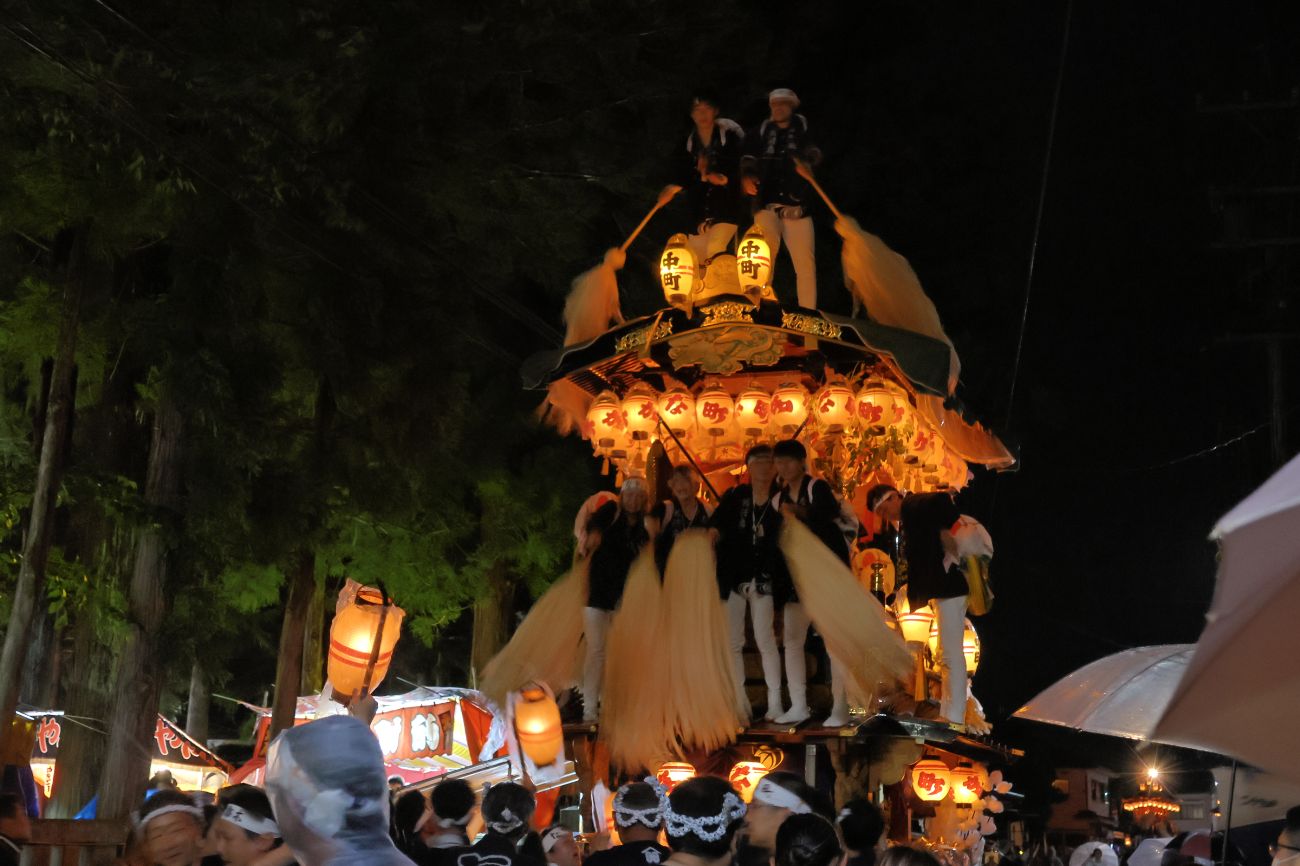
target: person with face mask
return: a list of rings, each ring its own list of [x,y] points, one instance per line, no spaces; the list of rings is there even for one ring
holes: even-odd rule
[[[1294,866],[1300,862],[1300,806],[1294,806],[1286,814],[1285,823],[1276,841],[1268,847],[1272,858],[1272,866],[1283,866],[1287,864]]]

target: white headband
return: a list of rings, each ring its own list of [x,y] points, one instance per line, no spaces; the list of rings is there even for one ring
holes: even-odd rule
[[[765,778],[757,786],[752,798],[754,802],[779,808],[784,808],[795,814],[805,814],[813,812],[811,807],[795,794],[774,782]]]
[[[560,840],[566,836],[571,836],[570,832],[562,827],[553,827],[542,836],[541,842],[544,852],[549,853]]]
[[[724,797],[721,813],[716,815],[699,817],[682,815],[674,811],[670,800],[663,810],[664,823],[669,837],[680,837],[690,833],[706,843],[721,840],[734,822],[744,817],[746,808],[742,800],[734,793],[728,792]]]
[[[202,823],[204,816],[203,809],[190,805],[176,804],[162,807],[147,814],[140,818],[137,826],[142,831],[152,821],[167,814],[182,813],[189,814]]]
[[[265,818],[254,814],[237,805],[227,804],[220,815],[222,819],[256,835],[264,835],[269,834],[279,838],[281,834],[277,823],[272,818]]]
[[[491,829],[503,835],[507,835],[512,832],[524,826],[524,820],[516,817],[510,809],[507,808],[502,810],[499,821],[487,822],[487,826]]]
[[[465,827],[470,821],[472,817],[472,811],[458,819],[446,818],[442,818],[438,819],[437,824],[440,828],[447,829],[455,827]]]
[[[625,785],[619,788],[615,796],[612,808],[615,820],[619,827],[628,828],[639,822],[650,829],[658,829],[663,824],[663,813],[668,804],[667,795],[667,788],[655,779],[649,777],[644,781],[658,794],[658,804],[647,808],[637,809],[625,805],[624,798],[629,786]]]

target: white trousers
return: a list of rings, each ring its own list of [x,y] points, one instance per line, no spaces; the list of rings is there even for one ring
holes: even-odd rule
[[[687,244],[695,254],[698,263],[702,264],[716,255],[726,251],[737,231],[737,225],[730,223],[714,223],[705,231],[688,235]]]
[[[769,714],[773,709],[771,703],[774,698],[779,707],[781,691],[781,660],[774,632],[774,604],[772,596],[758,592],[755,583],[751,581],[729,595],[727,602],[733,663],[736,679],[742,690],[745,679],[743,652],[745,640],[745,609],[748,604],[756,644],[761,657],[765,683],[769,697]]]
[[[939,657],[938,662],[941,681],[941,708],[944,718],[953,723],[964,724],[967,699],[967,673],[963,645],[964,623],[967,607],[967,596],[943,599],[932,599],[929,604],[935,613],[937,624]]]
[[[596,720],[598,712],[598,706],[605,659],[606,638],[613,612],[586,606],[583,613],[586,648],[582,693],[585,720]]]
[[[791,709],[807,710],[807,679],[805,645],[810,625],[810,621],[802,605],[796,602],[783,606],[783,644],[787,682],[790,695]]]
[[[814,247],[814,227],[810,217],[790,220],[782,219],[773,209],[762,209],[753,219],[765,236],[771,248],[771,255],[774,268],[783,239],[786,245],[796,273],[798,302],[800,306],[813,309],[817,307],[816,267]]]

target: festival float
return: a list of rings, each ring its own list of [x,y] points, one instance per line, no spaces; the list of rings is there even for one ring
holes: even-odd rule
[[[653,210],[622,247],[609,251],[600,265],[576,279],[565,308],[565,345],[528,358],[521,373],[526,388],[546,392],[541,414],[561,433],[581,435],[615,486],[638,477],[662,499],[665,473],[673,465],[697,469],[700,500],[714,503],[744,475],[746,450],[755,444],[795,438],[807,448],[809,474],[826,480],[862,523],[873,521],[864,498],[873,485],[885,482],[910,493],[959,492],[976,472],[1012,470],[1017,460],[996,434],[966,414],[955,394],[961,362],[908,261],[836,208],[805,167],[799,169],[830,207],[842,242],[843,279],[854,300],[854,316],[782,304],[773,290],[773,246],[757,226],[742,232],[729,250],[703,263],[682,235],[671,236],[657,262],[664,307],[629,320],[622,316],[617,277],[629,245],[654,214]],[[790,771],[835,792],[838,802],[865,793],[886,808],[893,840],[912,839],[912,819],[924,819],[924,841],[948,852],[950,861],[970,861],[1010,788],[996,769],[1019,755],[992,742],[978,702],[971,696],[964,725],[935,718],[938,683],[935,615],[927,608],[912,611],[894,586],[895,564],[878,550],[862,547],[853,553],[854,590],[838,589],[848,609],[865,610],[867,596],[889,600],[883,614],[912,661],[889,688],[859,687],[850,724],[832,728],[743,721],[728,731],[700,730],[680,714],[668,713],[660,733],[629,745],[622,727],[629,716],[602,711],[600,721],[564,724],[565,747],[575,756],[583,788],[598,792],[649,772],[669,786],[697,774],[720,775],[746,794],[769,771]],[[560,693],[577,682],[574,667],[583,626],[574,608],[582,605],[581,560],[541,599],[479,683],[492,702],[509,704],[530,680]],[[970,675],[980,663],[980,636],[968,618],[961,647]],[[648,675],[643,661],[637,671],[605,671],[608,689]],[[623,657],[655,658],[662,650],[648,634]],[[634,565],[623,602],[648,612],[638,592]],[[752,651],[746,658],[748,698],[759,694]],[[665,703],[684,681],[677,669],[662,686]],[[832,652],[834,635],[812,612],[813,625]],[[987,612],[986,598],[971,601],[971,614]],[[618,654],[611,634],[608,666]],[[823,698],[830,677],[821,671]],[[987,559],[966,566],[986,570]]]

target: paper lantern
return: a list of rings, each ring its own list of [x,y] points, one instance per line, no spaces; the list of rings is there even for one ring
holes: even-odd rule
[[[792,434],[800,428],[807,416],[809,397],[805,388],[796,383],[783,383],[774,392],[771,405],[772,422],[776,429],[786,435]]]
[[[656,394],[648,386],[639,384],[630,389],[622,402],[623,417],[625,418],[627,430],[633,440],[637,442],[650,440],[658,425],[658,414],[656,404]]]
[[[981,642],[969,618],[964,620],[962,651],[965,658],[967,675],[972,677],[978,667],[981,656]],[[927,642],[931,657],[934,661],[933,666],[937,668],[939,656],[939,649],[938,624],[936,618],[930,627]]]
[[[716,382],[711,382],[704,387],[696,399],[696,412],[699,428],[713,438],[724,435],[733,422],[735,410],[735,402],[726,389]]]
[[[771,278],[772,270],[771,248],[760,228],[755,223],[746,233],[741,240],[736,252],[737,274],[743,293],[755,300],[761,297]]]
[[[984,790],[982,786],[981,775],[979,771],[970,765],[962,763],[950,771],[950,779],[954,800],[961,805],[972,805],[981,799]]]
[[[627,418],[622,407],[622,403],[614,392],[606,390],[600,393],[593,401],[588,411],[587,416],[591,440],[597,448],[607,451],[614,448],[627,432]]]
[[[752,801],[753,794],[759,782],[768,774],[769,770],[764,764],[757,761],[742,761],[735,764],[728,776],[728,780],[732,786],[739,793],[746,804]]]
[[[865,434],[873,436],[883,435],[888,427],[894,422],[896,397],[895,392],[885,386],[883,382],[872,380],[864,384],[857,394],[854,401],[856,421]]]
[[[771,395],[754,382],[737,397],[735,404],[735,417],[738,425],[744,435],[751,438],[760,438],[768,429],[771,422]]]
[[[898,622],[901,633],[907,643],[926,643],[934,620],[934,615],[929,607],[925,606],[913,611],[904,612],[898,616]]]
[[[951,790],[950,770],[942,761],[935,759],[925,759],[912,766],[910,776],[914,793],[921,800],[927,802],[940,802],[948,796]]]
[[[908,464],[923,468],[925,459],[932,453],[937,435],[928,424],[918,421],[913,430],[908,445],[908,453],[905,460]]]
[[[520,690],[514,704],[515,727],[520,748],[539,767],[552,764],[560,753],[563,745],[562,728],[559,710],[555,700],[545,689],[536,685],[529,685]]]
[[[364,691],[373,692],[386,676],[400,632],[404,612],[401,608],[388,604],[379,590],[369,587],[360,587],[353,598],[336,615],[331,626],[327,670],[335,695],[345,700]],[[368,677],[367,672],[377,642],[378,651]]]
[[[660,265],[661,285],[666,299],[670,305],[681,307],[689,303],[697,282],[702,278],[698,275],[696,256],[688,245],[686,234],[678,233],[671,237],[661,256]]]
[[[940,470],[940,474],[947,486],[955,490],[960,490],[968,484],[969,472],[967,463],[951,451],[947,451],[944,457],[943,464]]]
[[[696,776],[696,768],[688,762],[666,762],[660,766],[656,774],[657,781],[666,786],[670,791],[679,784]]]
[[[813,400],[813,408],[817,421],[824,433],[831,435],[841,434],[854,421],[854,394],[842,380],[828,382],[818,391]]]
[[[662,393],[657,402],[658,413],[668,428],[677,436],[684,436],[689,434],[695,423],[695,397],[687,390],[678,385]]]

